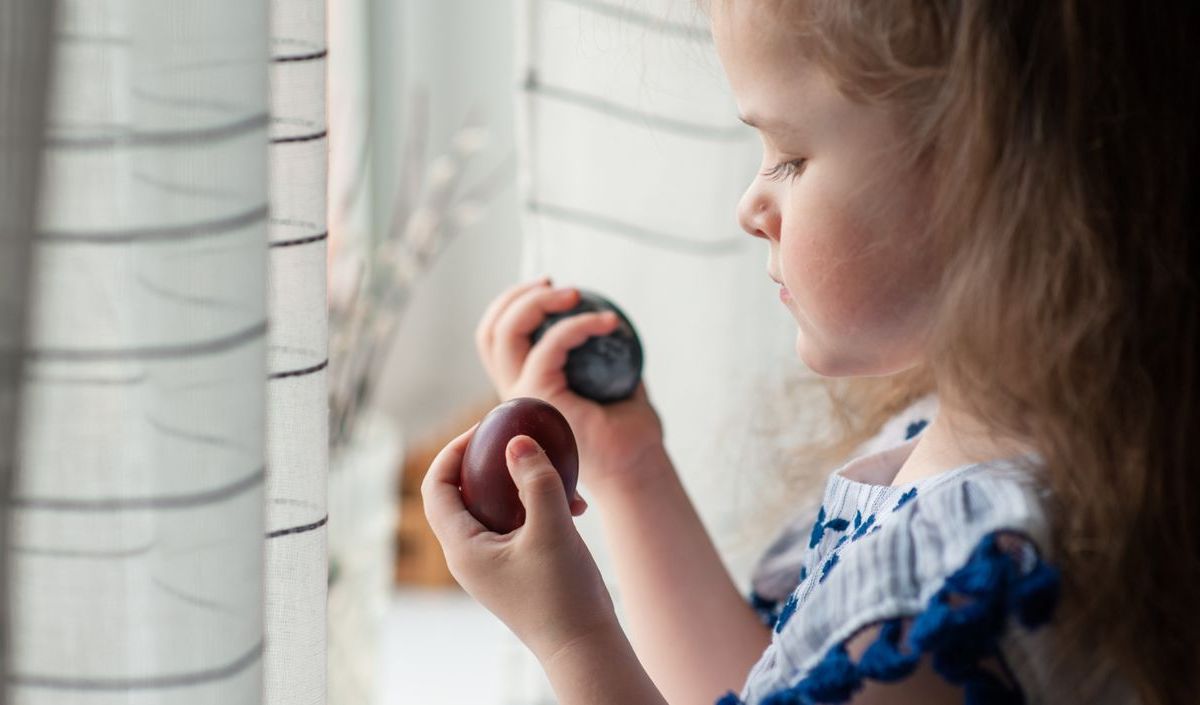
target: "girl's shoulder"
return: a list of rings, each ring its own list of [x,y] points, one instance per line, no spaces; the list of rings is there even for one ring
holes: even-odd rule
[[[870,517],[869,494],[881,495],[890,493],[840,481],[836,471],[832,473],[823,497],[813,499],[810,504],[799,508],[768,545],[753,568],[748,599],[764,623],[773,626],[786,599],[809,572],[813,554],[812,539],[816,530],[829,525],[825,519],[818,520],[820,514],[838,510],[850,503],[862,504]],[[918,435],[936,415],[938,405],[936,396],[928,395],[915,401],[883,425],[877,433],[857,448],[843,466],[867,458],[884,457],[893,449],[906,443]],[[851,537],[863,529],[853,518],[855,510],[850,510],[846,519]],[[836,517],[828,517],[835,529],[841,520]],[[866,531],[878,530],[877,526],[867,526]],[[860,515],[858,521],[867,521]]]
[[[1049,496],[1039,483],[1032,468],[1015,459],[969,465],[903,488],[879,488],[870,495],[820,507],[798,584],[775,615],[773,642],[752,672],[740,698],[751,704],[778,693],[794,694],[796,702],[838,702],[869,678],[896,680],[915,667],[922,654],[930,653],[942,674],[963,686],[1009,691],[1017,698],[1026,674],[1016,673],[1003,680],[977,663],[999,651],[1002,642],[1020,651],[1021,632],[1032,633],[1051,618],[1059,595],[1059,574],[1050,551],[1051,522]],[[856,664],[848,657],[844,644],[867,627],[880,627],[878,638]],[[877,510],[863,520],[864,500]]]

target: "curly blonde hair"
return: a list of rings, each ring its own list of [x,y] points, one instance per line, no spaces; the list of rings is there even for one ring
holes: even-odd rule
[[[1005,437],[1029,439],[1045,461],[1040,475],[1052,491],[1055,551],[1066,581],[1055,634],[1064,650],[1095,654],[1097,673],[1114,668],[1127,677],[1148,705],[1194,702],[1200,687],[1200,628],[1193,596],[1200,581],[1200,463],[1198,457],[1197,364],[1200,360],[1196,271],[1198,104],[1200,100],[1200,25],[1196,3],[1131,3],[1118,0],[1015,0],[1008,2],[901,0],[773,0],[807,56],[828,72],[850,99],[888,105],[908,137],[903,155],[928,173],[936,189],[930,219],[934,253],[946,265],[926,365],[892,377],[826,380],[838,433],[789,453],[793,473],[814,479],[880,429],[884,421],[933,389]]]

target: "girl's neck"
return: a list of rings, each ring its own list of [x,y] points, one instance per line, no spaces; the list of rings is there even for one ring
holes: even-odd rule
[[[998,438],[986,427],[967,415],[941,402],[934,418],[918,437],[913,449],[901,466],[892,481],[892,485],[899,485],[932,476],[961,466],[978,462],[1010,458],[1031,453],[1034,449],[1029,445],[1015,439]]]

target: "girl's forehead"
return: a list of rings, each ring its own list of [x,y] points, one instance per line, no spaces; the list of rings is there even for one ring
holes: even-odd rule
[[[793,97],[810,96],[813,91],[824,92],[823,75],[816,65],[802,50],[802,41],[791,26],[771,19],[781,12],[773,0],[714,0],[711,22],[714,41],[723,67],[741,107],[747,112],[742,115],[755,122],[756,104],[763,102],[775,103]]]
[[[799,20],[806,15],[806,4],[800,0],[711,0],[706,7],[706,13],[711,21],[728,21],[732,19],[749,19],[759,23],[764,27],[774,27],[786,30],[799,27]]]
[[[804,60],[803,45],[793,13],[780,8],[778,3],[771,0],[715,0],[710,17],[710,27],[719,52],[749,59],[765,61],[774,64],[789,63]]]

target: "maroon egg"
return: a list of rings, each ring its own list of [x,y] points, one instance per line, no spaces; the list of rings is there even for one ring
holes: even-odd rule
[[[528,435],[542,447],[551,463],[560,474],[568,501],[574,494],[578,476],[578,451],[573,433],[565,417],[552,405],[539,399],[522,397],[501,403],[487,414],[471,436],[463,456],[460,483],[460,490],[467,510],[484,525],[496,533],[507,533],[521,526],[525,520],[525,510],[508,468],[506,449],[510,440],[519,435]]]

